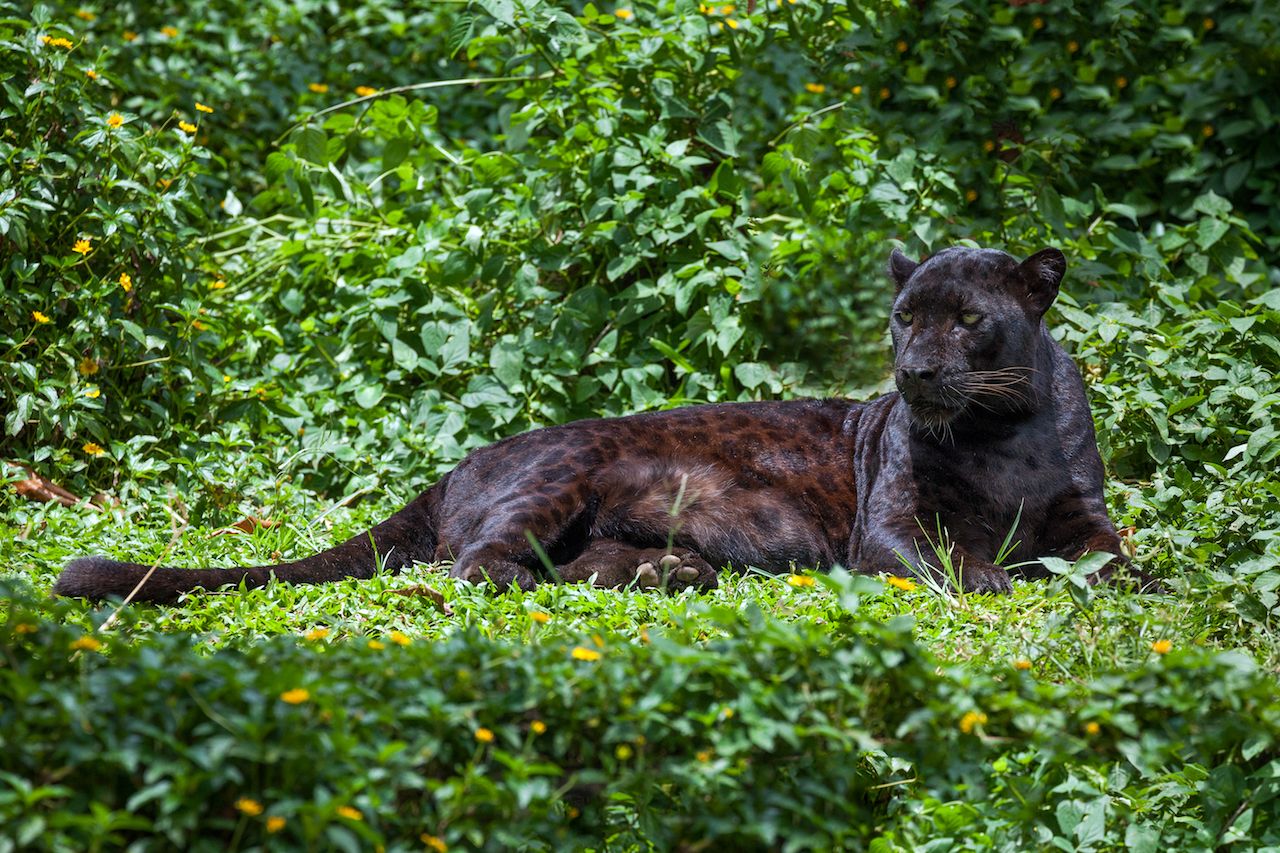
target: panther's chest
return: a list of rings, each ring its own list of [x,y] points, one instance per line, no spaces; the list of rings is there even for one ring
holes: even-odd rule
[[[1035,548],[1034,538],[1055,499],[1069,486],[1068,465],[1060,445],[1052,434],[1030,429],[1001,440],[974,442],[957,441],[953,447],[936,446],[914,450],[912,482],[917,491],[917,504],[924,518],[938,518],[952,534],[974,540],[1000,542],[1011,533],[1028,548]]]

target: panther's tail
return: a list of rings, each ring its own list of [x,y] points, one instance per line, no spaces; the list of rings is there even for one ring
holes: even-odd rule
[[[126,597],[151,572],[132,600],[156,602],[174,602],[182,594],[201,587],[208,589],[244,582],[246,587],[264,586],[272,576],[281,581],[294,584],[326,583],[348,578],[368,578],[373,576],[381,559],[386,568],[398,571],[416,560],[426,562],[433,558],[437,540],[432,508],[439,484],[377,526],[328,550],[304,559],[272,566],[223,569],[192,569],[161,567],[152,571],[150,566],[116,561],[102,557],[85,557],[69,562],[56,581],[53,591],[57,595],[98,600],[111,596]]]

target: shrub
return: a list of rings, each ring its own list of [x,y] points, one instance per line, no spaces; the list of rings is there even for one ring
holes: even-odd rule
[[[610,847],[744,844],[792,849],[869,844],[891,850],[952,837],[978,848],[1145,843],[1184,848],[1247,832],[1259,844],[1277,843],[1277,792],[1273,758],[1280,721],[1271,678],[1243,654],[1176,649],[1132,671],[1104,672],[1079,687],[1049,685],[1019,671],[986,675],[939,664],[912,640],[910,619],[880,624],[858,616],[858,596],[879,587],[875,581],[841,575],[825,580],[850,608],[830,624],[786,623],[760,613],[705,607],[695,617],[724,638],[691,646],[653,626],[647,643],[592,637],[512,645],[463,630],[441,644],[418,643],[403,635],[335,642],[284,637],[202,654],[190,636],[153,635],[137,640],[60,625],[59,605],[37,604],[16,588],[1,628],[0,815],[11,843],[79,847],[101,845],[212,847],[264,844],[281,847],[419,845],[424,834],[454,847],[549,849],[608,841]]]

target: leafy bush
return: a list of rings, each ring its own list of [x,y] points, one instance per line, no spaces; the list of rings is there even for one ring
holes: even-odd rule
[[[61,605],[37,604],[17,589],[0,630],[4,704],[0,716],[0,812],[10,843],[77,847],[127,844],[219,849],[240,844],[307,847],[432,846],[557,849],[607,840],[611,847],[745,844],[793,849],[868,844],[887,851],[947,839],[980,848],[1134,844],[1200,848],[1246,834],[1261,845],[1280,842],[1275,754],[1280,721],[1272,680],[1244,655],[1177,650],[1130,671],[1105,672],[1079,688],[1050,685],[1016,669],[993,677],[939,664],[913,641],[909,618],[883,624],[859,616],[859,597],[880,587],[872,580],[839,575],[824,580],[848,607],[832,624],[786,623],[760,613],[703,606],[694,618],[724,638],[692,646],[653,627],[644,643],[597,636],[513,645],[461,631],[442,644],[420,644],[401,634],[333,642],[318,632],[202,654],[186,635],[154,635],[132,642],[59,624]]]

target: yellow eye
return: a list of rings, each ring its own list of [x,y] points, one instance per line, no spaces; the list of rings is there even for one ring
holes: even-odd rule
[[[910,325],[913,321],[913,314],[910,312],[903,311],[897,313],[897,318],[899,322],[905,325]]]
[[[962,315],[961,316],[961,323],[967,326],[973,326],[979,323],[982,319],[982,315],[975,313],[967,313]]]

